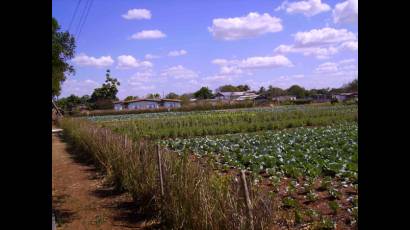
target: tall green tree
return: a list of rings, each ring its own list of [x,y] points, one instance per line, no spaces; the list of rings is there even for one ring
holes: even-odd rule
[[[124,101],[128,101],[137,99],[140,97],[136,96],[127,96],[124,100]]]
[[[347,84],[342,87],[345,90],[343,91],[350,92],[357,92],[358,90],[358,80],[357,78],[355,79],[351,82]]]
[[[73,94],[70,95],[70,96],[63,98],[59,99],[56,103],[58,107],[59,107],[66,111],[71,111],[77,106],[82,104],[82,102],[81,98]]]
[[[148,99],[160,99],[160,94],[158,93],[153,93],[155,94],[152,93],[150,94],[149,94],[145,97]]]
[[[171,92],[165,96],[167,97],[165,98],[170,99],[176,99],[180,97],[175,93]]]
[[[73,36],[68,32],[64,32],[60,31],[60,26],[57,21],[53,16],[52,18],[52,97],[59,96],[61,92],[61,85],[66,79],[67,75],[74,74],[74,67],[67,62],[74,57],[75,51],[75,41]]]
[[[289,95],[293,95],[297,97],[298,98],[304,98],[306,95],[306,90],[302,87],[301,87],[298,85],[293,85],[286,90],[286,91]]]
[[[201,89],[194,93],[194,97],[198,99],[211,99],[213,97],[212,90],[211,90],[207,87],[202,87]]]
[[[91,96],[90,101],[92,103],[92,107],[96,109],[112,109],[113,107],[113,102],[114,100],[118,100],[117,96],[116,96],[118,92],[118,88],[117,88],[120,84],[120,82],[115,78],[111,77],[109,68],[106,73],[106,78],[105,83],[102,84],[102,87],[94,89],[94,91]]]
[[[236,92],[240,90],[235,86],[231,85],[224,85],[222,86],[221,86],[215,91],[220,92]]]
[[[246,91],[250,90],[250,87],[249,86],[245,84],[246,85],[239,85],[237,86],[238,90],[239,91],[243,91],[241,92]]]
[[[260,94],[264,95],[266,93],[266,89],[262,86],[261,86],[258,92]]]
[[[117,96],[116,96],[118,92],[118,88],[117,88],[120,84],[120,82],[115,78],[111,77],[109,68],[106,72],[106,78],[105,83],[103,83],[102,87],[94,89],[94,91],[92,95],[91,96],[91,101],[93,102],[97,102],[95,101],[103,99],[106,100],[118,100]]]
[[[272,97],[282,96],[286,94],[286,93],[283,89],[276,87],[272,87],[274,86],[270,85],[269,84],[268,89],[265,94],[268,98],[274,98]]]

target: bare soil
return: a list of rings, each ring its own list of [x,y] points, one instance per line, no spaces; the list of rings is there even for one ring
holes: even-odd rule
[[[57,229],[144,229],[159,229],[160,226],[157,220],[151,215],[141,213],[137,205],[128,194],[119,192],[105,183],[102,175],[97,171],[93,165],[87,163],[78,157],[80,154],[72,149],[68,143],[64,142],[63,138],[58,134],[52,134],[52,204],[55,215]]]

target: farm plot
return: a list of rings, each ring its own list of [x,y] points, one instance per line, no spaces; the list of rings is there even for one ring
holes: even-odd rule
[[[103,127],[107,127],[117,132],[126,134],[136,140],[143,138],[153,139],[164,138],[188,137],[234,133],[252,132],[266,130],[272,130],[296,127],[325,125],[347,121],[355,121],[357,118],[357,106],[330,106],[326,107],[308,106],[289,106],[276,109],[249,109],[245,111],[237,111],[233,112],[229,111],[188,113],[184,114],[178,113],[173,115],[167,116],[156,114],[149,114],[143,115],[152,117],[131,119],[126,118],[122,121],[116,120],[112,121],[96,122]]]
[[[355,105],[289,105],[285,106],[265,107],[242,108],[238,109],[210,110],[202,111],[176,112],[166,112],[150,113],[132,114],[116,115],[94,116],[87,117],[88,120],[95,122],[104,122],[125,121],[152,118],[177,117],[181,116],[194,115],[214,115],[227,113],[250,112],[285,112],[298,111],[313,110],[342,111],[350,109],[353,110],[358,107]]]
[[[220,168],[224,171],[234,168],[246,169],[260,176],[255,176],[257,182],[270,186],[270,191],[276,193],[283,203],[283,207],[293,208],[301,218],[312,218],[313,213],[319,213],[323,216],[329,215],[328,224],[332,223],[331,218],[340,225],[354,225],[357,220],[357,194],[358,150],[357,123],[346,123],[321,127],[302,127],[294,129],[278,131],[268,131],[256,133],[232,134],[184,139],[162,140],[161,143],[168,148],[180,153],[191,152],[200,157],[206,157],[218,162]]]
[[[154,148],[158,142],[164,152],[166,176],[165,189],[170,195],[163,198],[166,202],[156,203],[172,222],[179,223],[188,215],[190,224],[200,227],[206,226],[211,220],[214,226],[222,226],[229,222],[233,226],[246,220],[243,205],[238,212],[237,207],[243,203],[239,195],[238,169],[245,169],[250,173],[252,202],[255,206],[256,222],[298,229],[306,224],[314,228],[330,229],[337,225],[339,229],[355,229],[357,220],[357,160],[358,156],[357,119],[357,105],[329,106],[283,106],[272,108],[256,108],[216,111],[180,112],[154,113],[97,117],[86,119],[66,119],[65,131],[93,154],[115,176],[117,183],[126,188],[138,197],[143,192],[158,197],[158,173]],[[198,216],[191,215],[193,210],[198,210],[206,202],[209,208],[219,205],[226,208],[206,209]],[[133,145],[127,145],[128,141],[124,137],[134,140]],[[201,191],[191,188],[197,187],[199,182]],[[203,221],[201,225],[196,225],[199,220]],[[136,167],[140,161],[145,163]],[[239,217],[234,222],[232,217]],[[135,178],[140,178],[137,184]]]

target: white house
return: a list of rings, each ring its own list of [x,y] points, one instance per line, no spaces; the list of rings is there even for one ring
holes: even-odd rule
[[[357,98],[358,95],[357,92],[352,92],[354,93],[342,93],[333,95],[333,99],[334,98],[338,101],[343,101],[353,98]]]
[[[118,111],[126,109],[130,110],[143,109],[156,109],[161,107],[170,108],[177,108],[181,106],[181,100],[171,99],[134,99],[136,100],[114,102],[114,109]]]
[[[252,100],[258,96],[258,95],[252,92],[218,92],[215,97],[218,100],[222,100],[229,101],[234,100],[238,101],[247,100]]]
[[[290,95],[288,96],[281,96],[273,97],[272,100],[275,101],[279,102],[288,101],[294,101],[296,100],[296,96]]]

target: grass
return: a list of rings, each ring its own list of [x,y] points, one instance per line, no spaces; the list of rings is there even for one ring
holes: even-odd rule
[[[64,130],[64,134],[70,142],[87,153],[114,184],[121,189],[128,191],[134,199],[140,201],[143,208],[153,208],[160,213],[160,217],[169,228],[178,229],[246,229],[248,223],[241,184],[235,181],[234,176],[220,174],[213,169],[212,162],[203,162],[191,159],[189,153],[179,155],[166,150],[161,150],[163,158],[162,164],[163,170],[165,195],[162,197],[160,193],[158,167],[154,143],[142,140],[138,142],[133,142],[125,136],[115,133],[108,129],[99,127],[88,121],[69,118],[61,120],[61,126]],[[251,198],[253,206],[254,221],[258,227],[267,228],[273,224],[272,212],[273,204],[270,198],[255,186],[251,186]]]

